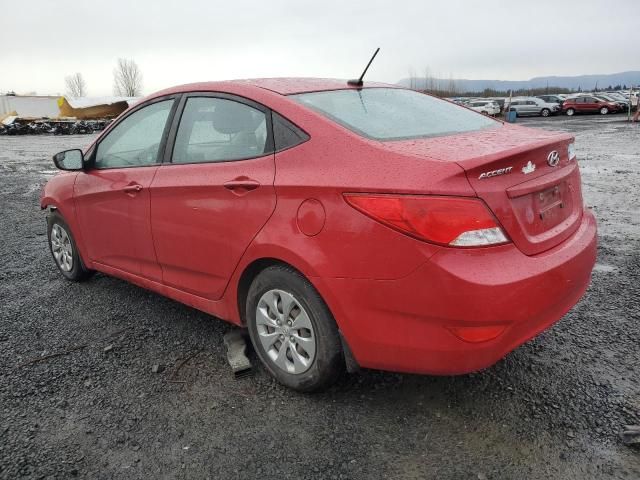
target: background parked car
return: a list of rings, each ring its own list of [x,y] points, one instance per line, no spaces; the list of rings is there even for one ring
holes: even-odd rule
[[[611,94],[605,93],[598,93],[594,95],[595,97],[618,105],[622,111],[627,111],[630,105],[629,101],[625,99],[621,99],[616,97]]]
[[[489,97],[486,99],[493,101],[498,104],[498,105],[500,108],[500,112],[501,114],[504,110],[504,108],[505,102],[509,99],[505,97]]]
[[[539,95],[535,98],[538,98],[548,103],[556,103],[560,105],[562,105],[562,104],[566,98],[566,96],[561,94],[547,94],[543,95]]]
[[[467,107],[473,110],[483,114],[493,116],[498,115],[501,111],[500,106],[495,102],[491,100],[483,100],[472,100],[466,103]]]
[[[466,105],[473,98],[469,97],[452,97],[448,98],[444,98],[447,100],[453,103],[460,105]]]
[[[505,111],[512,110],[516,112],[517,116],[525,116],[530,115],[535,116],[539,115],[545,117],[558,113],[561,108],[558,103],[548,103],[536,97],[514,97],[509,103],[508,99],[505,103]]]
[[[580,96],[568,99],[563,104],[562,109],[568,116],[572,116],[576,113],[599,113],[603,115],[620,111],[621,109],[618,104],[601,99],[594,96]]]

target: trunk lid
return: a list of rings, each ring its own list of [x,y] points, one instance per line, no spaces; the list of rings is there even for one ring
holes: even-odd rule
[[[465,170],[469,182],[479,197],[484,200],[495,215],[514,244],[526,255],[534,255],[554,247],[573,234],[581,221],[583,209],[580,175],[576,160],[568,159],[568,145],[574,140],[571,135],[507,125],[496,128],[467,134],[427,139],[421,139],[387,143],[386,147],[399,153],[423,156],[446,162],[455,162]],[[558,152],[558,163],[547,159],[554,152]]]

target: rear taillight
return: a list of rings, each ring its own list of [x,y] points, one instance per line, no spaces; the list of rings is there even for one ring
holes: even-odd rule
[[[472,198],[432,196],[372,194],[354,194],[343,195],[349,204],[366,215],[394,229],[418,239],[441,245],[463,247],[470,247],[494,245],[505,243],[509,241],[496,219],[480,199]]]

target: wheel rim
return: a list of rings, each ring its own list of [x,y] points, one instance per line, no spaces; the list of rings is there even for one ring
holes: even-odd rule
[[[542,116],[546,117],[549,116],[549,111],[545,109],[545,110],[542,111]]]
[[[290,293],[277,289],[272,289],[263,294],[258,303],[256,310],[256,325],[259,340],[267,355],[274,365],[280,369],[290,374],[300,374],[308,370],[314,361],[316,349],[316,338],[309,315],[298,300]]]
[[[608,109],[605,107],[604,107],[600,110],[601,114],[603,114],[604,115],[608,113]]]
[[[574,114],[574,110],[570,109],[568,110],[567,111],[567,115],[572,116]]]
[[[73,247],[69,236],[65,229],[58,224],[54,224],[51,233],[51,246],[54,257],[59,268],[64,271],[67,272],[71,271],[73,267]]]

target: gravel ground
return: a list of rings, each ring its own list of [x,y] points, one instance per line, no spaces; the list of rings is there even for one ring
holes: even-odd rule
[[[235,381],[226,363],[222,337],[231,327],[202,313],[119,280],[100,275],[83,284],[66,283],[57,272],[47,249],[44,215],[37,206],[40,187],[54,172],[49,157],[58,150],[86,145],[90,137],[0,137],[1,268],[0,277],[0,478],[218,478],[375,479],[380,478],[525,479],[640,479],[640,450],[624,446],[618,438],[624,424],[640,424],[640,276],[640,213],[640,125],[628,125],[621,116],[522,120],[530,126],[575,132],[587,203],[597,214],[600,230],[599,261],[586,296],[561,322],[484,372],[460,377],[427,377],[368,371],[346,377],[330,391],[312,396],[296,394],[278,385],[259,367],[254,376]],[[60,352],[66,354],[25,365],[29,361]]]

